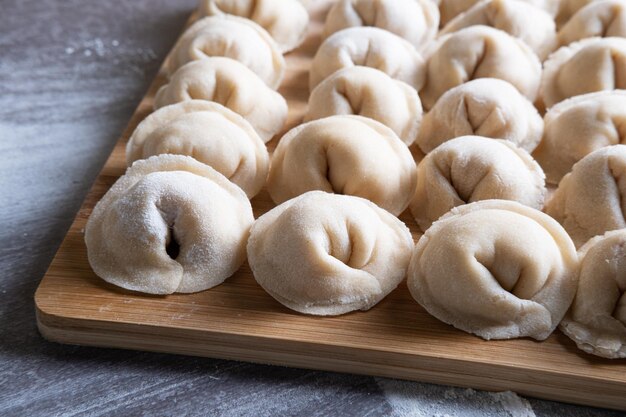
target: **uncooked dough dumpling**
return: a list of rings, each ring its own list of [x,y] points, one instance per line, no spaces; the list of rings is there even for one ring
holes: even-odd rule
[[[408,145],[412,144],[416,138],[423,113],[420,100],[416,90],[406,83],[393,79],[381,71],[371,68],[359,66],[345,68],[336,72],[321,83],[312,91],[308,104],[308,110],[304,117],[305,122],[334,115],[353,114],[364,116],[378,121],[389,127]]]
[[[430,109],[441,95],[450,89],[473,79],[484,78],[497,78],[509,82],[530,100],[534,101],[537,96],[541,77],[541,64],[537,56],[524,42],[509,35],[503,31],[486,26],[471,26],[440,38],[427,60],[425,85],[420,92],[422,103],[426,109]]]
[[[605,0],[593,2],[582,8],[562,27],[558,33],[558,46],[563,46],[585,38],[596,37],[626,37],[626,2],[623,0]]]
[[[258,219],[253,225],[247,249],[249,263],[256,280],[269,294],[286,307],[305,314],[322,315],[337,315],[357,310],[367,310],[379,302],[404,280],[414,242],[408,228],[398,219],[369,201],[358,197],[338,195],[317,191],[312,191],[279,205]]]
[[[556,30],[554,20],[547,12],[529,3],[516,0],[486,0],[478,3],[463,13],[457,16],[447,24],[439,34],[440,36],[457,31],[464,28],[476,25],[484,25],[499,29],[525,42],[540,58],[544,58],[554,49],[556,40]]]
[[[558,0],[558,8],[555,17],[556,24],[559,29],[565,25],[578,11],[586,6],[591,3],[598,1],[599,0]]]
[[[265,30],[251,20],[230,15],[221,15],[202,18],[189,27],[183,34],[174,47],[168,58],[166,68],[169,76],[188,62],[216,56],[221,56],[237,60],[249,68],[270,87],[274,89],[278,88],[282,80],[286,66],[285,61],[277,44]]]
[[[531,102],[519,93],[519,91],[508,82],[493,78],[480,78],[465,83],[453,88],[442,95],[431,110],[424,116],[416,142],[423,152],[428,153],[446,141],[460,136],[471,135],[505,139],[530,152],[535,148],[541,139],[543,128],[543,120]]]
[[[357,196],[366,198],[395,215],[400,215],[407,207],[416,187],[416,165],[407,146],[398,138],[393,131],[379,122],[365,117],[350,115],[337,115],[309,122],[296,127],[283,136],[273,154],[267,184],[271,198],[278,204],[309,191],[316,190]]]
[[[267,86],[253,72],[237,61],[222,57],[214,57],[188,63],[179,69],[171,78],[168,84],[161,87],[156,94],[154,104],[155,109],[183,101],[198,99],[217,102],[244,117],[253,127],[265,143],[271,140],[273,136],[281,131],[286,121],[288,113],[287,101],[281,95]]]
[[[440,320],[464,331],[475,334],[485,339],[508,339],[522,337],[544,340],[552,333],[568,310],[576,292],[578,260],[575,247],[565,231],[558,223],[542,212],[513,201],[497,200],[486,200],[457,207],[432,225],[420,239],[413,253],[408,273],[408,287],[413,297],[431,314]]]
[[[335,72],[343,68],[355,66],[363,66],[375,68],[384,72],[393,78],[405,82],[418,90],[423,86],[425,65],[423,58],[409,42],[385,30],[371,27],[358,27],[343,30],[332,35],[321,44],[311,63],[309,85],[311,91],[322,81]]]
[[[200,13],[207,16],[228,14],[250,19],[265,29],[277,43],[280,49],[284,53],[294,49],[301,44],[305,37],[309,20],[308,12],[300,0],[241,0],[237,1],[227,0],[200,0]]]
[[[417,49],[421,49],[429,43],[436,35],[439,25],[439,11],[436,4],[430,0],[338,0],[328,12],[324,28],[324,37],[328,37],[334,33],[347,28],[367,26],[381,28],[397,35],[407,40]]]
[[[245,259],[245,245],[254,219],[250,203],[242,190],[212,168],[188,156],[176,155],[160,155],[135,162],[109,190],[95,207],[86,225],[85,236],[89,262],[95,273],[107,282],[129,290],[153,294],[190,293],[205,290],[220,284],[239,269]]]
[[[588,353],[607,358],[626,358],[626,229],[608,232],[602,236],[597,236],[585,244],[579,251],[581,265],[577,293],[570,310],[560,325],[561,331],[574,340],[579,348]]]
[[[463,136],[444,143],[428,154],[418,165],[417,189],[410,206],[411,212],[420,228],[424,231],[435,221],[454,207],[468,203],[491,199],[499,199],[516,201],[539,210],[543,207],[546,191],[543,171],[528,153],[508,141],[474,136]]]
[[[614,145],[597,150],[583,158],[573,166],[572,171],[563,178],[551,199],[547,202],[546,212],[560,222],[570,235],[578,248],[594,236],[603,234],[607,231],[626,228],[626,221],[624,217],[626,210],[626,145]]]
[[[549,183],[556,184],[571,170],[574,164],[590,153],[603,147],[626,143],[626,91],[622,90],[596,92],[573,97],[557,104],[548,110],[544,118],[545,125],[543,138],[533,155],[543,168]]]
[[[567,98],[593,92],[626,88],[626,38],[610,37],[606,38],[589,38],[560,48],[545,61],[541,84],[541,88],[543,101],[547,108]]]
[[[236,113],[217,103],[200,100],[191,100],[164,107],[146,117],[133,132],[126,147],[127,164],[130,166],[134,161],[161,154],[177,154],[191,156],[197,160],[210,166],[243,189],[249,198],[255,197],[264,185],[269,167],[269,156],[264,143],[248,122]]]
[[[484,0],[433,0],[439,5],[441,25],[444,26],[455,17],[471,8],[476,4],[481,2]],[[518,0],[521,2],[528,3],[545,11],[552,17],[556,15],[558,8],[558,4],[559,0]]]

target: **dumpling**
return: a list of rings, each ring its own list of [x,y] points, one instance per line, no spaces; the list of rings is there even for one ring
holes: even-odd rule
[[[545,125],[543,138],[533,155],[543,168],[549,183],[556,184],[571,170],[574,164],[590,153],[603,147],[626,143],[626,91],[620,90],[613,90],[586,94],[573,97],[561,102],[550,108],[544,117]]]
[[[286,121],[288,113],[287,103],[281,95],[267,86],[250,70],[235,60],[221,57],[214,57],[188,63],[179,69],[171,78],[168,84],[161,87],[156,94],[154,104],[154,109],[183,101],[198,99],[217,102],[239,114],[251,124],[264,142],[268,142],[275,135],[281,131]]]
[[[425,63],[422,57],[412,45],[403,39],[385,30],[369,27],[357,27],[343,30],[332,35],[321,44],[311,63],[309,86],[311,91],[322,81],[335,72],[345,67],[364,66],[375,68],[384,72],[391,77],[407,83],[418,90],[422,87],[424,80]]]
[[[622,0],[604,0],[591,3],[577,11],[572,17],[558,32],[558,46],[563,46],[585,38],[596,37],[626,37],[626,3]]]
[[[329,11],[325,23],[323,35],[327,37],[340,30],[352,27],[367,26],[381,28],[397,35],[409,41],[415,48],[420,49],[427,45],[436,35],[439,25],[439,11],[436,4],[430,0],[338,0]]]
[[[464,28],[476,25],[483,25],[502,30],[510,35],[523,41],[541,58],[547,56],[554,48],[556,40],[556,30],[554,21],[548,13],[541,9],[523,1],[499,0],[486,0],[478,3],[463,13],[457,16],[447,24],[439,34],[439,36],[455,32]]]
[[[308,104],[308,110],[304,117],[305,122],[333,115],[354,114],[377,120],[390,128],[408,145],[412,144],[416,138],[423,113],[420,100],[416,90],[404,82],[393,79],[381,71],[366,67],[357,66],[345,68],[336,72],[321,83],[312,91]]]
[[[273,154],[267,184],[268,190],[273,201],[278,204],[309,191],[316,190],[357,196],[366,198],[395,215],[400,215],[407,207],[416,187],[416,165],[407,146],[389,128],[378,122],[365,117],[349,115],[337,115],[309,122],[296,127],[283,136]]]
[[[558,223],[542,212],[513,201],[487,200],[457,207],[432,225],[420,239],[413,253],[409,267],[407,284],[411,294],[428,312],[440,320],[464,331],[475,334],[485,339],[508,339],[522,337],[544,340],[552,333],[568,310],[576,292],[578,260],[575,247],[565,231]]]
[[[626,38],[607,37],[609,38],[591,38],[582,40],[560,48],[545,61],[541,85],[542,97],[544,104],[548,108],[561,101],[570,97],[598,91],[626,88]]]
[[[137,160],[160,154],[177,154],[191,156],[197,160],[210,166],[243,189],[249,198],[255,197],[264,185],[269,167],[269,155],[263,142],[248,122],[236,113],[217,103],[200,100],[192,100],[164,107],[149,115],[140,123],[131,136],[126,146],[126,159],[129,166]]]
[[[305,37],[309,20],[308,12],[300,0],[241,0],[237,1],[227,0],[201,0],[199,9],[201,14],[207,16],[228,14],[250,19],[265,29],[277,43],[280,49],[284,53],[294,49],[302,43]]]
[[[563,178],[553,196],[546,204],[546,212],[560,222],[570,235],[577,247],[581,246],[594,236],[603,234],[607,231],[626,228],[626,221],[624,217],[626,210],[626,145],[615,145],[596,150],[582,159],[573,166],[572,171]]]
[[[541,64],[538,58],[530,48],[523,42],[500,30],[485,26],[472,26],[441,37],[427,61],[425,85],[420,92],[422,103],[426,109],[431,109],[439,97],[449,89],[473,79],[484,78],[498,78],[509,82],[530,100],[534,101],[537,96],[541,77]]]
[[[523,149],[530,152],[535,148],[541,139],[543,128],[543,121],[535,107],[508,82],[492,78],[479,78],[454,87],[443,94],[432,109],[424,115],[416,143],[423,152],[428,153],[446,141],[459,136],[472,135],[509,140]]]
[[[580,249],[579,254],[581,263],[577,293],[570,310],[560,325],[561,331],[574,340],[579,348],[588,353],[607,358],[626,358],[626,229],[608,232],[604,235],[593,238]]]
[[[434,0],[439,5],[441,25],[444,26],[455,17],[463,12],[464,12],[484,0]],[[521,2],[528,3],[545,11],[552,17],[557,14],[559,0],[518,0]]]
[[[420,228],[424,231],[435,221],[454,207],[476,201],[492,199],[513,200],[539,210],[543,207],[546,191],[543,171],[528,153],[508,141],[474,136],[463,136],[444,143],[428,154],[418,165],[417,188],[410,206],[411,212]]]
[[[116,182],[95,207],[86,225],[85,236],[89,262],[95,273],[107,282],[129,290],[153,294],[192,293],[214,287],[236,272],[245,260],[245,245],[254,219],[250,203],[242,190],[212,168],[188,156],[174,155],[159,155],[135,162]]]
[[[170,76],[188,62],[215,56],[221,56],[237,60],[249,68],[271,88],[277,89],[282,80],[286,66],[285,61],[278,46],[267,32],[251,20],[230,15],[221,15],[202,18],[189,27],[183,34],[174,47],[168,58],[166,65],[167,72]]]
[[[555,19],[558,28],[563,27],[570,19],[578,11],[587,5],[598,0],[558,0],[559,3]]]
[[[286,307],[305,314],[322,315],[337,315],[356,310],[367,310],[376,304],[395,288],[405,277],[413,246],[413,240],[407,227],[391,214],[362,198],[312,191],[281,204],[259,218],[253,225],[247,249],[249,263],[256,280],[269,294]]]

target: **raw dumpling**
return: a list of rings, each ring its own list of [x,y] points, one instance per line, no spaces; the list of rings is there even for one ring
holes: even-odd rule
[[[588,93],[599,91],[626,88],[626,38],[607,37],[609,38],[589,38],[560,48],[545,61],[541,87],[543,101],[547,108],[567,98]]]
[[[221,56],[237,60],[249,68],[271,88],[277,89],[281,82],[285,71],[286,63],[278,46],[267,32],[251,20],[230,15],[221,15],[202,18],[196,22],[185,31],[174,47],[168,58],[166,68],[170,76],[177,70],[188,62],[215,56]]]
[[[472,135],[505,139],[530,152],[535,148],[541,139],[543,128],[543,121],[536,108],[509,83],[498,79],[490,78],[472,80],[453,88],[442,95],[431,110],[424,116],[418,136],[417,143],[421,150],[427,153],[446,141],[459,136]]]
[[[290,130],[280,141],[272,157],[267,185],[271,198],[278,204],[309,191],[316,190],[359,196],[370,200],[393,214],[398,215],[406,209],[414,192],[416,184],[416,165],[407,147],[395,134],[392,130],[380,123],[368,118],[350,115],[338,115],[305,123]]]
[[[481,2],[483,0],[434,0],[438,3],[440,12],[442,26],[444,26],[456,16],[469,9],[476,4]],[[555,16],[557,12],[559,0],[518,0],[521,2],[527,3],[546,11],[551,16]]]
[[[626,3],[622,0],[604,0],[591,3],[579,10],[561,29],[558,34],[558,46],[563,46],[585,38],[596,37],[626,37]]]
[[[548,13],[541,9],[523,1],[499,0],[485,0],[475,5],[463,13],[457,16],[445,26],[439,35],[443,35],[456,32],[464,28],[477,25],[484,25],[499,29],[525,42],[540,58],[545,58],[555,47],[556,30],[554,21]]]
[[[558,0],[559,3],[557,12],[555,18],[557,28],[563,27],[570,19],[578,11],[587,5],[598,0]]]
[[[607,358],[626,358],[626,229],[608,232],[604,235],[593,238],[580,249],[579,254],[581,263],[577,293],[570,310],[560,325],[560,329],[575,342],[579,348],[588,353]]]
[[[312,91],[321,81],[342,68],[356,66],[365,66],[378,69],[390,76],[406,83],[418,90],[422,87],[424,80],[424,60],[414,47],[403,39],[391,33],[381,29],[368,27],[357,27],[343,30],[332,35],[322,43],[312,61],[310,72],[310,90]]]
[[[430,109],[441,95],[451,88],[473,79],[484,78],[498,78],[509,82],[518,89],[521,93],[532,101],[536,99],[541,77],[541,63],[532,50],[523,42],[500,30],[485,26],[472,26],[442,37],[438,41],[427,61],[426,72],[426,84],[420,92],[422,103],[426,109]]]
[[[161,87],[156,95],[154,105],[155,109],[168,105],[187,100],[198,99],[217,102],[239,114],[247,120],[257,132],[264,142],[268,142],[276,134],[281,131],[287,119],[288,109],[285,99],[278,93],[267,86],[249,69],[235,60],[221,57],[214,57],[188,63],[178,70],[171,78],[168,84]]]
[[[283,53],[294,49],[301,44],[305,37],[309,20],[308,12],[300,0],[241,0],[237,1],[227,0],[200,0],[200,14],[208,16],[228,14],[248,18],[263,27],[274,39]]]
[[[607,231],[626,228],[626,221],[624,217],[626,210],[626,145],[614,145],[597,150],[583,158],[573,166],[572,171],[562,179],[556,191],[546,206],[546,212],[560,222],[570,235],[577,247],[581,246],[594,236],[603,234]]]
[[[574,164],[590,153],[603,147],[626,143],[626,91],[619,90],[592,93],[573,97],[559,103],[551,108],[544,117],[545,125],[543,138],[533,155],[544,169],[548,183],[557,184],[571,169]]]
[[[200,100],[192,100],[164,107],[146,117],[135,130],[127,143],[126,152],[127,163],[129,167],[134,161],[161,154],[177,154],[191,156],[197,160],[210,166],[242,188],[249,198],[254,197],[264,186],[269,167],[269,155],[263,142],[248,122],[236,113],[217,103]]]
[[[397,35],[409,41],[415,48],[420,49],[427,45],[436,35],[439,24],[439,11],[436,4],[430,0],[338,0],[327,14],[323,37],[327,37],[345,28],[365,26],[381,28]]]
[[[333,115],[354,114],[377,120],[390,128],[408,145],[413,143],[417,135],[423,112],[417,91],[406,83],[393,79],[381,71],[366,67],[356,66],[342,69],[327,78],[314,89],[310,95],[307,112],[304,118],[305,122]]]
[[[86,225],[85,236],[89,262],[96,274],[109,283],[131,290],[153,294],[190,293],[205,290],[221,283],[235,272],[245,260],[245,245],[254,219],[250,203],[241,189],[210,167],[190,157],[178,155],[160,155],[135,162],[109,190],[95,207]]]
[[[269,294],[286,307],[305,314],[324,315],[337,315],[356,310],[367,310],[376,304],[395,288],[405,277],[413,246],[413,240],[407,227],[391,214],[362,198],[312,191],[279,205],[258,219],[253,225],[247,249],[249,263],[256,280]]]
[[[543,341],[553,332],[569,308],[576,292],[578,260],[575,247],[565,231],[558,223],[542,212],[513,201],[486,200],[457,207],[432,225],[420,239],[413,253],[408,272],[408,287],[413,297],[432,315],[444,322],[488,340],[528,337]]]
[[[543,206],[546,193],[543,171],[528,153],[508,141],[474,136],[463,136],[444,143],[428,154],[418,165],[417,189],[410,206],[411,212],[420,228],[424,231],[435,221],[454,207],[476,201],[492,199],[512,200],[540,210]]]

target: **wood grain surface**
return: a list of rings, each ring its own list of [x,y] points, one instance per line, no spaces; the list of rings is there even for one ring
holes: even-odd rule
[[[609,361],[581,353],[569,339],[558,332],[542,343],[529,340],[493,341],[487,342],[443,324],[426,313],[410,296],[404,283],[372,310],[327,318],[306,316],[290,311],[271,298],[256,283],[247,264],[223,284],[210,290],[189,295],[151,296],[129,292],[105,283],[95,275],[88,264],[83,236],[85,224],[94,205],[125,170],[124,148],[127,138],[141,120],[151,112],[154,93],[166,78],[160,73],[137,109],[124,134],[117,144],[92,188],[39,287],[35,297],[38,325],[45,338],[62,343],[167,352],[398,378],[493,390],[512,390],[526,395],[574,403],[626,410],[626,361]],[[289,116],[285,131],[301,122],[308,95],[308,69],[311,58],[320,42],[321,9],[314,13],[309,35],[303,46],[287,56],[288,69],[280,91],[289,102]],[[275,206],[264,191],[252,200],[256,217]],[[414,232],[417,227],[406,212],[401,218]]]

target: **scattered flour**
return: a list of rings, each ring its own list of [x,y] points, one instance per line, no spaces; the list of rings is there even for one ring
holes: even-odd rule
[[[510,417],[536,417],[536,416],[529,402],[515,393],[510,391],[504,391],[506,392],[487,393],[493,398],[500,403],[504,410],[508,413]]]

